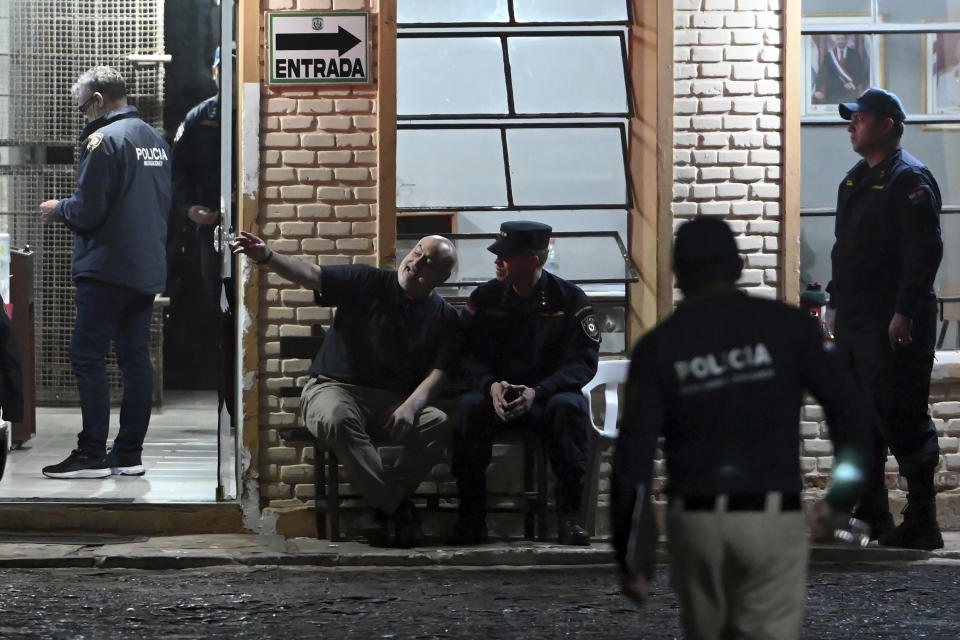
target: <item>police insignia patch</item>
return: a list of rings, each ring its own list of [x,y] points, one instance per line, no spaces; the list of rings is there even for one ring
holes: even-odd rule
[[[179,126],[174,138],[174,143],[178,142],[181,138],[184,132],[184,126],[182,122]]]
[[[585,316],[581,321],[581,326],[588,337],[595,342],[600,342],[600,333],[597,319],[594,313],[592,313]]]
[[[104,137],[102,133],[93,133],[88,137],[87,150],[91,151],[97,148],[102,142]]]
[[[911,192],[908,196],[909,201],[913,204],[923,201],[927,198],[927,191],[923,187],[919,187]]]

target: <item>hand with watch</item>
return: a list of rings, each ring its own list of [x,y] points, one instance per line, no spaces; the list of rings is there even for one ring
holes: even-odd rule
[[[252,234],[245,231],[240,231],[240,234],[231,242],[234,255],[245,254],[255,263],[259,265],[264,265],[269,263],[273,256],[274,252],[266,244],[264,240]]]

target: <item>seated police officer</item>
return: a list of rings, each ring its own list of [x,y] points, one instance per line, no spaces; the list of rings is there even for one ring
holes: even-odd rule
[[[495,430],[520,425],[537,429],[543,438],[557,482],[558,533],[561,544],[589,545],[589,537],[579,518],[586,465],[586,445],[589,426],[588,406],[579,389],[596,374],[600,337],[592,306],[580,288],[544,270],[551,227],[536,222],[516,221],[503,223],[498,239],[487,249],[496,255],[496,278],[473,291],[462,317],[465,331],[463,365],[473,388],[459,400],[454,430],[452,474],[457,478],[461,509],[453,541],[467,544],[487,541],[485,518],[486,470],[490,462]]]
[[[320,445],[332,449],[371,508],[362,527],[354,526],[354,532],[364,534],[372,544],[383,545],[389,542],[388,520],[394,521],[393,545],[409,548],[423,541],[419,520],[410,498],[423,478],[445,458],[449,434],[447,415],[427,403],[441,384],[453,358],[458,315],[433,289],[448,279],[457,259],[453,243],[440,236],[423,237],[402,262],[398,272],[361,265],[320,266],[273,252],[260,238],[242,231],[233,249],[288,280],[314,290],[318,305],[338,307],[335,318],[310,369],[311,380],[305,385],[301,399],[301,414],[307,428],[317,437]],[[402,454],[393,466],[385,469],[373,440],[403,444]]]

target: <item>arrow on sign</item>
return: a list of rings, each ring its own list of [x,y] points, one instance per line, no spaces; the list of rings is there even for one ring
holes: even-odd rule
[[[361,42],[359,38],[339,25],[338,33],[292,33],[276,35],[276,50],[315,50],[326,51],[337,50],[341,56]]]

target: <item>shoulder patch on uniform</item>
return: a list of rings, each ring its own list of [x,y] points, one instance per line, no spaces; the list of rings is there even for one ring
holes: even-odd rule
[[[184,132],[184,125],[185,124],[181,123],[178,128],[174,138],[174,143],[178,142],[181,138]]]
[[[87,150],[91,151],[97,148],[102,142],[104,138],[103,134],[98,132],[92,134],[88,137],[87,146]]]
[[[924,201],[929,198],[929,193],[927,189],[921,186],[915,189],[908,194],[908,199],[912,204],[916,204]]]
[[[595,342],[600,343],[600,333],[597,319],[595,313],[589,313],[582,318],[581,325],[584,331],[589,338]]]

